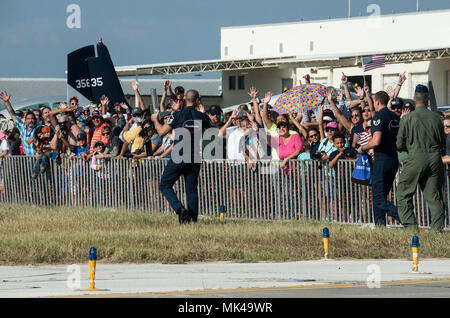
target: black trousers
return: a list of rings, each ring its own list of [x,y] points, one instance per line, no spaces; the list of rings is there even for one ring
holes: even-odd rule
[[[398,214],[397,207],[391,202],[386,199],[391,189],[398,169],[399,163],[398,158],[384,155],[377,155],[374,161],[373,168],[372,190],[373,208],[374,221],[376,225],[386,225],[386,214],[391,217],[398,218]]]
[[[189,213],[193,220],[196,221],[198,214],[198,178],[200,171],[201,163],[175,163],[170,159],[164,170],[160,183],[160,190],[169,203],[173,210],[176,212],[181,208],[183,208],[183,205],[176,195],[175,191],[173,190],[173,186],[182,175],[185,177],[185,184],[186,196]]]

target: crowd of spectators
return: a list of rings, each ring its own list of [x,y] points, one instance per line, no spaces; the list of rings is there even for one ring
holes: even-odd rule
[[[374,100],[368,85],[360,87],[349,82],[343,73],[341,87],[337,91],[337,100],[333,99],[332,94],[327,95],[317,110],[279,114],[269,103],[273,94],[267,91],[261,101],[258,97],[259,92],[252,86],[249,91],[250,102],[224,114],[218,105],[203,106],[201,102],[197,107],[199,111],[207,113],[215,130],[202,140],[203,159],[230,159],[245,162],[249,169],[254,170],[256,160],[271,159],[280,162],[280,169],[287,169],[290,160],[317,160],[334,170],[339,159],[356,159],[358,148],[371,140],[371,119],[375,115]],[[170,157],[174,145],[175,131],[163,137],[157,134],[149,108],[144,104],[137,81],[131,85],[140,104],[133,109],[123,102],[111,105],[107,96],[102,96],[97,104],[79,105],[77,97],[71,97],[69,104],[61,103],[55,110],[46,107],[25,112],[13,110],[8,93],[2,91],[0,95],[12,119],[0,118],[0,157],[11,155],[24,155],[37,157],[33,171],[33,179],[48,170],[50,159],[60,163],[62,158],[79,157],[90,163],[93,169],[101,169],[102,163],[111,158],[127,158],[156,160]],[[157,119],[160,123],[167,122],[172,114],[185,106],[184,88],[179,86],[172,90],[172,83],[167,80],[164,84]],[[406,105],[398,95],[407,76],[400,73],[396,88],[388,87],[389,101],[388,108],[401,117],[414,110],[413,104]],[[450,115],[442,115],[446,134],[450,136]],[[450,146],[442,158],[445,163],[450,163]],[[373,149],[367,153],[373,158]],[[305,76],[306,82],[310,82],[309,76]]]

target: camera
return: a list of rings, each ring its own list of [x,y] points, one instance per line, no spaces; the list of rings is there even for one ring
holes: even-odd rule
[[[59,128],[62,133],[66,133],[68,131],[68,127],[67,127],[66,123],[62,122],[60,123],[58,123]]]
[[[326,155],[322,152],[317,152],[311,157],[316,160],[320,160],[321,159],[323,155]]]
[[[346,148],[344,151],[344,155],[345,157],[356,158],[357,156],[357,154],[355,150],[351,148]]]

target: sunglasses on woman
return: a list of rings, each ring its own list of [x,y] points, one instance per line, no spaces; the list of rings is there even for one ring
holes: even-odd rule
[[[101,134],[104,136],[108,136],[112,133],[110,132],[105,132]]]
[[[284,127],[285,129],[288,125],[285,123],[281,123],[277,124],[277,126],[278,130],[279,129]]]
[[[318,134],[313,134],[308,137],[310,138],[318,137]]]

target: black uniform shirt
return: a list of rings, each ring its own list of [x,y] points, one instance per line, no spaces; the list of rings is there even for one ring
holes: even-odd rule
[[[374,133],[378,131],[382,132],[382,136],[380,145],[374,149],[375,156],[382,154],[392,157],[397,157],[396,139],[399,127],[400,117],[391,111],[387,107],[383,107],[380,111],[376,113],[372,120],[371,131],[372,136],[374,136]]]
[[[175,129],[174,150],[181,141],[182,143],[184,137],[180,136],[189,132],[190,136],[190,142],[191,162],[200,162],[201,156],[201,144],[203,133],[203,131],[212,127],[209,117],[205,114],[196,110],[193,106],[188,106],[182,110],[174,112],[170,117],[167,122],[168,125]],[[188,146],[187,144],[183,144],[183,149],[179,153],[179,155],[183,155],[184,151]],[[184,131],[180,129],[185,129]]]

